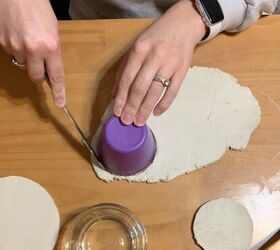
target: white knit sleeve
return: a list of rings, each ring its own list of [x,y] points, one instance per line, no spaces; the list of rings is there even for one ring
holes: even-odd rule
[[[224,31],[233,32],[238,32],[243,30],[247,28],[258,20],[261,15],[269,15],[273,13],[276,8],[278,0],[218,0],[223,11],[224,15],[224,20],[222,21],[222,25],[220,25],[220,29],[211,36],[206,38],[205,41],[210,39],[220,32]]]
[[[224,30],[231,32],[237,32],[243,30],[247,28],[254,23],[259,19],[261,15],[271,15],[276,7],[278,0],[247,0],[243,1],[239,0],[240,1],[232,0],[219,0],[221,6],[224,11],[224,15],[229,14],[225,19],[223,26]],[[229,10],[229,2],[235,3],[233,4],[239,3],[239,8],[237,13],[235,8]]]

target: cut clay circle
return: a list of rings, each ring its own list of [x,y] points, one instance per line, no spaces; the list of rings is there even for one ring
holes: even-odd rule
[[[197,212],[193,225],[193,230],[196,241],[204,250],[248,250],[252,239],[253,231],[253,222],[246,208],[242,205],[229,198],[221,198],[219,199],[210,201],[203,205]]]
[[[46,190],[41,186],[33,181],[22,177],[11,176],[11,177],[0,178],[0,245],[2,250],[50,250],[54,248],[59,232],[60,222],[58,210],[53,200]]]

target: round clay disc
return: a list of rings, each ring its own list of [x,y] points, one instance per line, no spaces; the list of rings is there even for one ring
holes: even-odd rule
[[[38,184],[28,179],[21,177],[12,176],[10,177],[0,178],[0,248],[6,250],[13,250],[17,249],[28,250],[50,250],[54,248],[58,236],[60,224],[59,214],[56,206],[53,200],[46,190]]]
[[[210,201],[203,205],[197,212],[193,225],[194,236],[198,244],[205,250],[248,250],[252,239],[253,231],[253,222],[246,208],[242,205],[229,198],[221,198],[219,199]]]

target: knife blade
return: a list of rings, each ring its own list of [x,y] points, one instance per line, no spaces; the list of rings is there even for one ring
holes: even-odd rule
[[[63,109],[64,111],[74,127],[78,134],[81,140],[92,156],[102,169],[105,169],[101,162],[100,162],[99,158],[97,154],[92,147],[84,133],[72,115],[68,108],[64,104]],[[45,80],[50,88],[51,88],[51,82],[46,72],[45,74]]]

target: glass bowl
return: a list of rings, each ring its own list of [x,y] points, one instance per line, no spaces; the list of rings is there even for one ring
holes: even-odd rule
[[[144,227],[132,211],[120,205],[108,203],[104,203],[90,207],[81,210],[68,220],[62,230],[58,246],[58,250],[147,250],[147,235]]]

